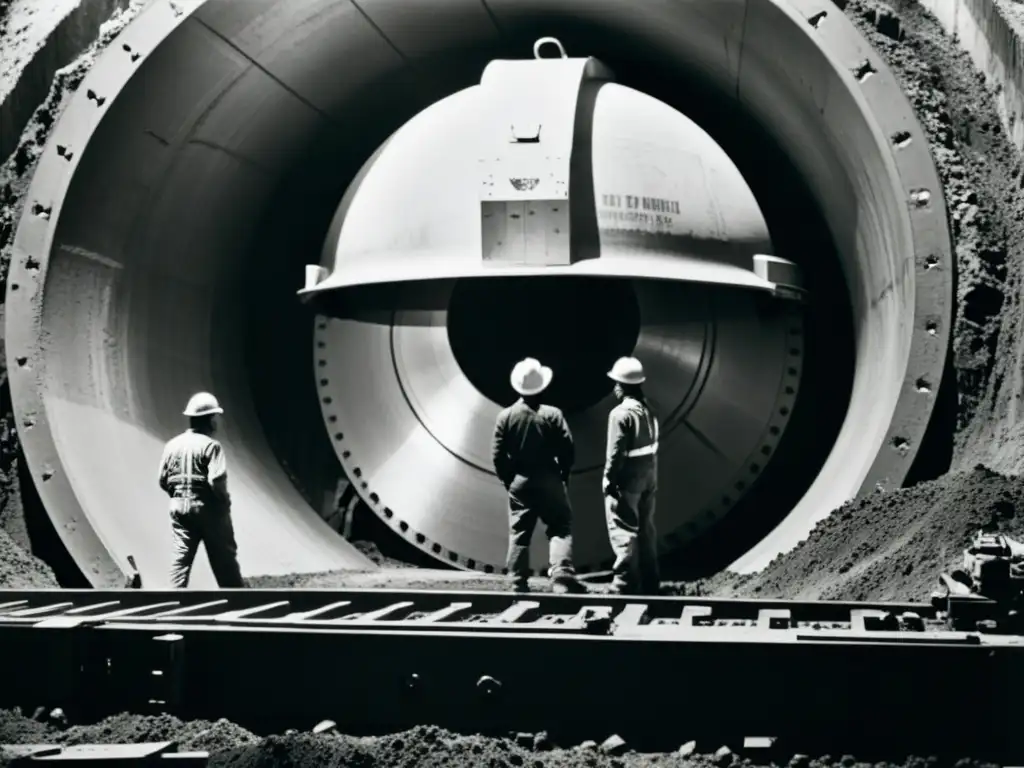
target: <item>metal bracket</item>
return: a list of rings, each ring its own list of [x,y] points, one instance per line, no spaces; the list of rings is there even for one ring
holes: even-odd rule
[[[490,266],[565,266],[572,263],[570,185],[578,106],[586,88],[595,88],[615,76],[594,58],[568,58],[561,43],[556,38],[542,38],[534,44],[534,60],[492,61],[481,78],[482,146],[480,161],[481,251],[483,261]],[[560,58],[540,59],[540,49],[548,43],[558,47]]]

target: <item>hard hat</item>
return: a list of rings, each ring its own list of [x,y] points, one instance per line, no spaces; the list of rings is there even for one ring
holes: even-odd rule
[[[520,395],[527,396],[538,394],[548,387],[553,377],[553,370],[546,366],[542,366],[538,360],[533,358],[526,358],[515,365],[510,376],[512,386]]]
[[[209,393],[205,392],[201,392],[192,396],[189,401],[183,414],[190,417],[207,416],[217,414],[222,414],[223,410],[220,406],[216,397]]]
[[[612,368],[607,374],[609,378],[619,383],[629,385],[638,385],[643,383],[646,378],[642,363],[637,359],[633,357],[622,357],[616,361]]]

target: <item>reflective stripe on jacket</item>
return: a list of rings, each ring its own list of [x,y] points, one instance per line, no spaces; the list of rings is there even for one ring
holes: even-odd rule
[[[173,511],[185,511],[219,502],[214,491],[214,482],[226,476],[226,463],[223,450],[219,442],[207,435],[190,430],[179,435],[168,442],[162,455],[159,472],[159,485],[171,498]]]
[[[620,475],[631,461],[647,457],[652,461],[657,455],[660,429],[658,419],[647,404],[631,397],[625,397],[609,414],[607,447],[604,478],[604,487],[619,485]]]

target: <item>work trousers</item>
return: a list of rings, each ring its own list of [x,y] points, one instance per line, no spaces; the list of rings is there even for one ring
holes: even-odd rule
[[[509,506],[510,540],[507,564],[509,571],[517,585],[525,585],[530,573],[529,564],[529,546],[538,520],[544,524],[549,542],[549,576],[553,578],[574,575],[571,527],[572,513],[566,487],[556,473],[530,477],[516,476],[509,488]]]
[[[172,510],[170,514],[173,544],[173,560],[171,568],[171,583],[174,588],[184,588],[188,586],[191,571],[200,543],[204,544],[213,574],[219,586],[223,588],[240,588],[245,586],[237,559],[237,547],[229,508],[211,505],[189,509],[184,511]]]
[[[616,496],[605,494],[605,509],[610,542],[615,558],[613,569],[613,589],[625,593],[657,594],[660,584],[657,550],[657,539],[654,519],[657,488],[657,464],[650,461],[633,460],[639,465],[631,471],[627,471]]]

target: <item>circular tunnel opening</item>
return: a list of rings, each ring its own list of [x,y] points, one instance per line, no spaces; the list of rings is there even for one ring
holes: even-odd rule
[[[651,95],[683,112],[715,140],[737,166],[762,208],[777,255],[802,266],[810,299],[803,308],[805,330],[801,388],[782,438],[742,489],[725,489],[723,498],[731,498],[732,510],[691,544],[672,546],[665,554],[665,573],[690,579],[721,570],[766,535],[793,509],[820,471],[842,425],[850,397],[855,362],[853,313],[845,276],[821,208],[804,179],[774,138],[736,100],[650,50],[624,53],[621,42],[587,30],[567,44],[605,61],[615,71],[617,82]],[[301,375],[315,364],[306,351],[315,347],[310,312],[325,305],[300,306],[294,299],[303,264],[314,262],[348,183],[385,138],[429,104],[476,83],[483,66],[500,52],[455,53],[436,63],[437,71],[453,74],[413,108],[397,112],[384,100],[374,101],[381,111],[373,123],[364,117],[364,145],[359,153],[341,155],[329,133],[310,145],[307,159],[294,163],[276,195],[275,215],[253,241],[253,259],[263,265],[250,299],[252,307],[281,307],[272,316],[255,308],[247,325],[254,395],[272,445],[303,494],[314,504],[342,473],[319,412],[315,382]],[[640,315],[631,281],[587,278],[514,279],[457,281],[449,306],[448,336],[460,368],[475,388],[499,405],[515,399],[507,377],[516,361],[531,354],[556,370],[547,400],[569,413],[583,411],[611,390],[605,373],[617,357],[631,353],[639,332]],[[406,557],[424,546],[410,533],[388,542]],[[509,58],[521,57],[520,47],[533,42],[528,33],[508,44]],[[559,294],[571,297],[573,314],[568,321],[559,316]],[[516,317],[516,308],[529,304],[537,319],[532,323]],[[278,364],[268,365],[267,342],[277,338]],[[287,413],[275,406],[285,391],[294,405]],[[296,232],[305,232],[306,247],[296,248]],[[309,427],[296,429],[298,414]],[[337,174],[325,177],[324,168],[333,168]],[[373,530],[383,532],[374,515]],[[291,359],[281,366],[282,353]]]
[[[899,340],[886,335],[910,326],[914,289],[879,294],[883,285],[898,278],[888,260],[918,245],[907,235],[896,173],[880,166],[893,161],[859,112],[881,106],[834,73],[823,38],[856,34],[832,23],[810,32],[787,4],[759,0],[735,20],[727,3],[707,17],[676,4],[659,6],[641,20],[624,2],[577,8],[547,0],[502,6],[503,25],[479,19],[485,35],[453,23],[454,34],[424,33],[394,41],[353,13],[328,14],[311,26],[315,3],[296,3],[278,16],[261,17],[242,2],[209,3],[140,63],[139,75],[113,85],[95,135],[79,139],[97,121],[80,119],[97,105],[83,101],[62,118],[60,127],[79,149],[69,174],[66,158],[44,159],[33,210],[55,211],[48,229],[34,212],[20,231],[35,266],[13,264],[12,278],[26,285],[45,258],[45,290],[9,297],[9,317],[30,318],[8,335],[11,356],[32,353],[31,365],[10,365],[19,416],[40,415],[23,440],[40,493],[78,560],[98,574],[126,551],[162,551],[163,530],[136,511],[162,503],[153,488],[126,489],[121,476],[94,462],[96,441],[105,438],[141,476],[162,439],[180,429],[180,404],[195,385],[223,392],[233,415],[225,430],[236,469],[259,513],[238,518],[242,561],[273,533],[285,535],[256,565],[303,570],[302,556],[330,564],[340,549],[316,544],[331,534],[292,498],[296,487],[316,514],[331,506],[342,471],[334,453],[350,450],[342,430],[324,429],[313,312],[296,300],[305,264],[316,263],[340,199],[362,164],[401,124],[440,98],[477,83],[484,68],[494,58],[524,58],[539,35],[558,35],[571,55],[595,55],[614,69],[618,82],[658,98],[693,119],[730,155],[762,207],[778,255],[802,265],[810,298],[804,313],[802,382],[781,441],[743,482],[754,487],[717,527],[684,551],[687,565],[706,572],[725,565],[771,530],[817,482],[828,455],[852,461],[840,479],[843,494],[872,458],[851,443],[834,448],[851,404],[877,434],[885,425],[868,412],[865,382],[881,376],[886,393],[896,392]],[[354,474],[349,478],[379,519],[411,544],[446,560],[454,554],[423,541]],[[799,73],[816,66],[834,111],[821,108]],[[778,31],[788,55],[779,58],[757,33],[737,43],[747,28]],[[336,68],[338,51],[347,57],[369,52],[360,68]],[[305,50],[301,68],[286,72],[285,50]],[[356,368],[388,362],[354,354],[344,364]],[[425,3],[407,11],[425,20],[443,4]],[[96,535],[68,532],[83,519]],[[742,49],[742,84],[731,56]],[[230,56],[201,55],[237,43]],[[177,65],[192,58],[205,64],[194,71]],[[251,47],[256,39],[268,41],[266,52]],[[160,570],[158,555],[143,576]],[[508,364],[493,375],[507,382]]]
[[[449,343],[462,372],[481,393],[498,404],[507,405],[518,397],[510,385],[509,373],[518,360],[534,356],[556,373],[544,400],[568,413],[583,411],[598,402],[611,391],[611,382],[605,374],[618,357],[633,353],[640,330],[640,309],[630,281],[567,277],[543,277],[466,280],[457,281],[449,303],[447,325]]]

